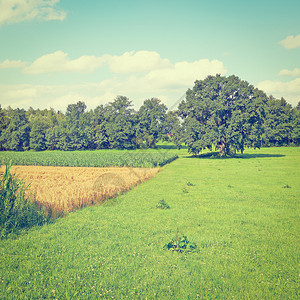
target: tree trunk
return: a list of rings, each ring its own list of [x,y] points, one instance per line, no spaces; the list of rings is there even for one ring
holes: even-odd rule
[[[217,145],[219,149],[219,154],[221,157],[226,156],[226,149],[227,147],[226,142],[222,141],[223,142],[218,142]]]

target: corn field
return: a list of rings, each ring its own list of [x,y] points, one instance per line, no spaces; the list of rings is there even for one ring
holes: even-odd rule
[[[18,152],[8,151],[0,152],[0,165],[7,165],[11,160],[14,165],[53,166],[84,167],[110,167],[114,166],[121,167],[134,167],[149,168],[163,166],[179,157],[174,153],[161,150],[161,151],[115,150],[96,150],[94,151],[55,151],[33,152]]]

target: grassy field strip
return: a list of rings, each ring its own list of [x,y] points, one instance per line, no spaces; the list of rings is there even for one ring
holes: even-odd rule
[[[84,208],[39,229],[34,229],[24,236],[0,242],[0,298],[49,299],[233,299],[297,299],[299,295],[299,250],[300,148],[270,148],[248,152],[252,155],[247,159],[213,159],[181,158],[166,166],[152,179],[102,205]],[[163,246],[175,236],[177,229],[198,245],[199,253],[182,254],[164,250]],[[170,205],[170,209],[160,210],[155,207],[162,198]]]
[[[54,217],[73,210],[97,203],[99,204],[121,192],[127,191],[134,186],[149,179],[157,174],[160,168],[127,168],[129,167],[118,168],[67,167],[35,166],[12,166],[12,173],[17,175],[20,179],[24,179],[26,185],[31,184],[25,194],[47,208]],[[0,169],[0,174],[6,170],[3,165]]]

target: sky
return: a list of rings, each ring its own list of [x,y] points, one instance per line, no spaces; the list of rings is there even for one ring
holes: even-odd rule
[[[171,109],[184,95],[188,88],[192,88],[196,80],[203,80],[209,75],[220,74],[226,76],[235,75],[276,98],[284,97],[294,107],[300,100],[300,0],[294,0],[213,0],[84,0],[0,0],[0,107],[26,108],[51,108],[64,111],[68,104],[84,101],[89,109],[113,101],[118,95],[127,96],[137,110],[145,99],[158,98]]]

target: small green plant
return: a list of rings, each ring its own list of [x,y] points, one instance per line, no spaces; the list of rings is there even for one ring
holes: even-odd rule
[[[233,186],[229,184],[227,187],[229,188],[233,188]]]
[[[290,187],[287,183],[284,187],[283,185],[283,188],[291,188],[291,185]]]
[[[195,186],[195,184],[194,184],[189,181],[187,182],[187,186]]]
[[[185,235],[179,235],[179,230],[177,227],[177,230],[176,237],[174,238],[168,243],[164,245],[164,249],[167,250],[175,251],[181,253],[199,252],[199,249],[198,249],[196,244],[192,242],[191,243]]]
[[[160,200],[156,206],[156,208],[163,209],[170,209],[170,206],[166,203],[164,199],[163,199],[161,200]]]
[[[188,193],[188,190],[184,187],[182,190],[183,193]]]

